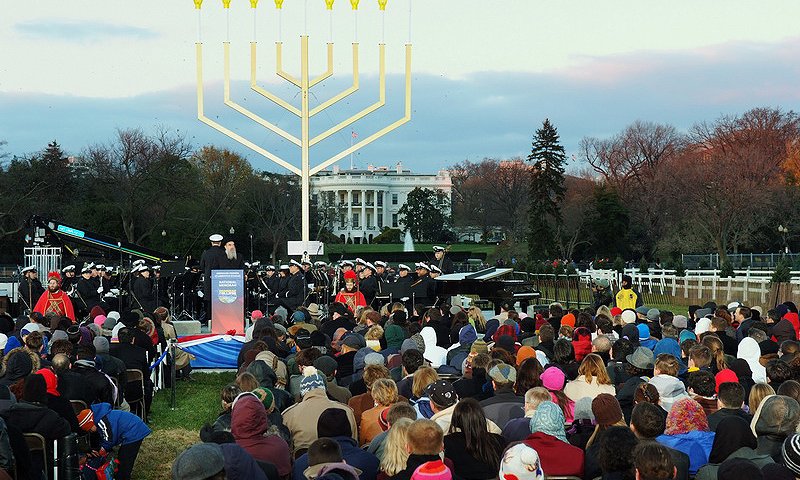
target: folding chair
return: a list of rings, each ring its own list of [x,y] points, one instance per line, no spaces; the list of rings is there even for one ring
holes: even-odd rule
[[[71,405],[73,410],[76,415],[80,413],[83,410],[88,408],[87,403],[81,400],[70,400]]]
[[[32,455],[37,452],[41,452],[43,463],[45,478],[45,480],[50,480],[50,467],[53,463],[48,461],[48,455],[45,438],[41,435],[36,433],[23,433],[27,446]]]
[[[125,392],[125,398],[131,408],[131,411],[138,415],[143,421],[145,418],[145,401],[144,378],[143,374],[140,370],[134,369],[126,369],[127,382]]]

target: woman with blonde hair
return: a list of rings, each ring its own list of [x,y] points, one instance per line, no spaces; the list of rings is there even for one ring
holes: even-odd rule
[[[379,325],[376,324],[369,327],[365,334],[366,345],[375,351],[380,353],[381,349],[380,341],[384,334],[384,329]]]
[[[755,413],[757,410],[761,402],[768,396],[777,394],[770,384],[762,383],[756,383],[751,389],[750,391],[748,404],[750,412]]]
[[[576,401],[582,398],[587,397],[593,399],[602,393],[607,393],[611,395],[615,395],[616,391],[607,372],[605,365],[601,357],[596,354],[588,354],[583,360],[578,370],[579,376],[574,380],[568,382],[564,388],[564,394],[571,400]]]
[[[398,392],[396,384],[393,380],[386,378],[382,378],[375,381],[372,386],[371,392],[375,405],[374,407],[365,411],[361,415],[359,433],[359,440],[362,446],[369,443],[379,434],[384,430],[381,427],[381,415],[384,410],[389,408],[394,403],[398,401]]]
[[[432,417],[434,413],[430,405],[430,400],[427,395],[426,390],[428,386],[439,379],[438,374],[434,369],[428,366],[422,366],[413,375],[412,389],[414,400],[411,402],[417,412],[417,418],[419,419]]]
[[[471,306],[467,312],[467,318],[470,324],[472,324],[478,333],[486,333],[486,319],[482,312],[479,308],[475,306]]]
[[[409,456],[409,452],[406,447],[408,430],[413,421],[407,418],[400,418],[390,428],[385,442],[384,453],[380,463],[380,472],[377,478],[387,478],[392,477],[406,468],[406,463]]]

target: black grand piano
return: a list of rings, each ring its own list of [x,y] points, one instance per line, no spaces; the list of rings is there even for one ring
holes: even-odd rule
[[[504,303],[513,304],[520,301],[520,311],[527,311],[528,305],[540,298],[540,292],[534,288],[534,284],[526,278],[525,274],[520,272],[514,272],[512,268],[492,267],[475,272],[455,273],[436,277],[436,295],[441,298],[458,295],[471,296],[477,296],[479,300],[472,302],[478,305],[491,303],[496,313],[500,312],[500,306]]]

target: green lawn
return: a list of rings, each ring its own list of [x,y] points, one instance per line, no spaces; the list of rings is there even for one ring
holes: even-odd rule
[[[153,432],[143,443],[134,471],[134,478],[146,480],[169,480],[171,476],[171,465],[176,456],[187,447],[199,441],[199,431],[204,423],[214,421],[221,410],[220,403],[220,391],[225,385],[234,381],[235,372],[215,373],[207,373],[197,372],[192,374],[193,381],[178,381],[176,392],[176,409],[172,409],[170,403],[170,389],[159,391],[154,397],[151,411],[152,421],[150,426]]]

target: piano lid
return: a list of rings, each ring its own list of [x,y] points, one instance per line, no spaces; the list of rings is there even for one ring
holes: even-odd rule
[[[450,281],[473,280],[489,280],[496,279],[512,272],[514,268],[505,268],[491,267],[476,272],[454,273],[453,274],[441,275],[434,280],[439,281]]]

